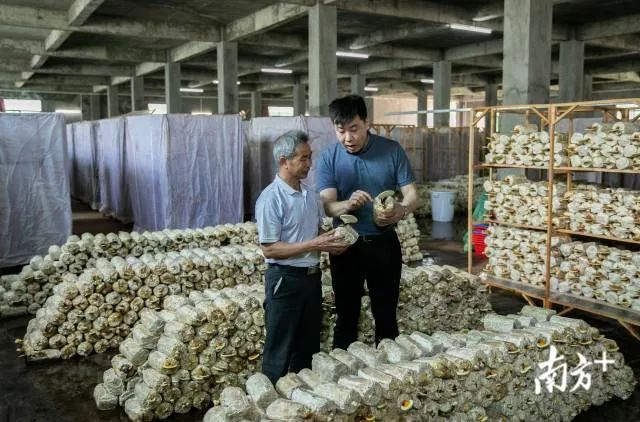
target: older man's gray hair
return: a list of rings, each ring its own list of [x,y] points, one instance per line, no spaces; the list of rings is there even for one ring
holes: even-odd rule
[[[282,156],[287,159],[291,159],[294,157],[296,149],[300,144],[308,143],[309,139],[307,134],[305,132],[298,130],[291,130],[280,136],[275,142],[273,150],[273,156],[277,164]]]

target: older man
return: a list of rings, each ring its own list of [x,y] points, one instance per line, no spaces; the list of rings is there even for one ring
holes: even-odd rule
[[[348,213],[355,215],[359,221],[353,226],[361,237],[343,255],[330,257],[333,290],[335,295],[337,317],[333,346],[345,349],[357,338],[357,330],[365,278],[367,283],[375,325],[375,343],[384,338],[395,338],[398,334],[396,315],[402,264],[400,244],[393,226],[415,208],[417,195],[413,174],[406,154],[397,142],[369,133],[366,106],[363,98],[356,94],[334,100],[329,106],[329,112],[339,142],[324,150],[318,163],[318,187],[328,215],[335,216]],[[399,190],[403,193],[402,203],[396,203],[392,211],[377,218],[373,216],[372,199],[385,190]]]
[[[341,254],[346,248],[344,242],[334,235],[333,231],[318,235],[324,212],[322,203],[317,193],[308,189],[300,180],[306,178],[311,166],[311,151],[306,133],[299,131],[289,131],[275,141],[273,155],[279,166],[278,173],[272,183],[263,190],[256,203],[256,217],[261,247],[269,265],[265,278],[265,314],[267,335],[264,350],[262,371],[274,383],[289,371],[296,372],[304,368],[310,367],[312,355],[319,351],[321,323],[321,274],[319,268],[319,251]]]

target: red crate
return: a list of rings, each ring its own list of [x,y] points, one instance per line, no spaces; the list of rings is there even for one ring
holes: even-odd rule
[[[484,251],[486,247],[485,239],[486,237],[486,226],[474,226],[472,234],[472,242],[474,249],[474,253],[478,256],[486,258]]]

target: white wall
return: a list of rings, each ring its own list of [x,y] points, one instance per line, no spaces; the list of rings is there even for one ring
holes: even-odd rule
[[[385,113],[394,112],[417,111],[417,97],[408,93],[403,95],[384,95],[372,97],[374,106],[373,120],[373,124],[417,125],[417,114],[410,114],[390,116],[386,116]],[[450,112],[450,126],[455,127],[460,126],[462,122],[460,121],[461,113]],[[455,109],[461,106],[460,102],[453,98],[450,103],[450,108]],[[433,127],[433,112],[427,115],[427,127]],[[433,110],[433,98],[430,94],[427,100],[427,109]]]
[[[415,96],[408,94],[409,95],[385,96],[373,96],[373,119],[369,119],[370,123],[377,124],[388,124],[417,125],[417,115],[413,114],[394,116],[386,116],[385,113],[392,112],[413,111],[417,110],[417,99]]]

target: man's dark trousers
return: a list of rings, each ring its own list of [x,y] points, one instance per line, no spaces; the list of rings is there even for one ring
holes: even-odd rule
[[[331,255],[330,260],[333,290],[335,295],[337,318],[334,334],[333,347],[345,349],[353,342],[357,340],[358,327],[361,305],[361,298],[364,294],[364,283],[366,278],[368,291],[371,301],[371,307],[375,322],[375,339],[376,343],[385,338],[395,339],[399,333],[397,323],[396,314],[402,265],[401,247],[394,229],[376,236],[360,236],[357,242],[341,255]]]
[[[295,268],[287,266],[278,266],[270,265],[265,274],[265,321],[267,334],[264,349],[262,372],[274,383],[289,372],[297,372],[304,368],[310,368],[312,355],[318,352],[320,347],[320,336],[322,313],[322,302],[321,275],[319,271],[314,274],[308,274],[307,268]]]

